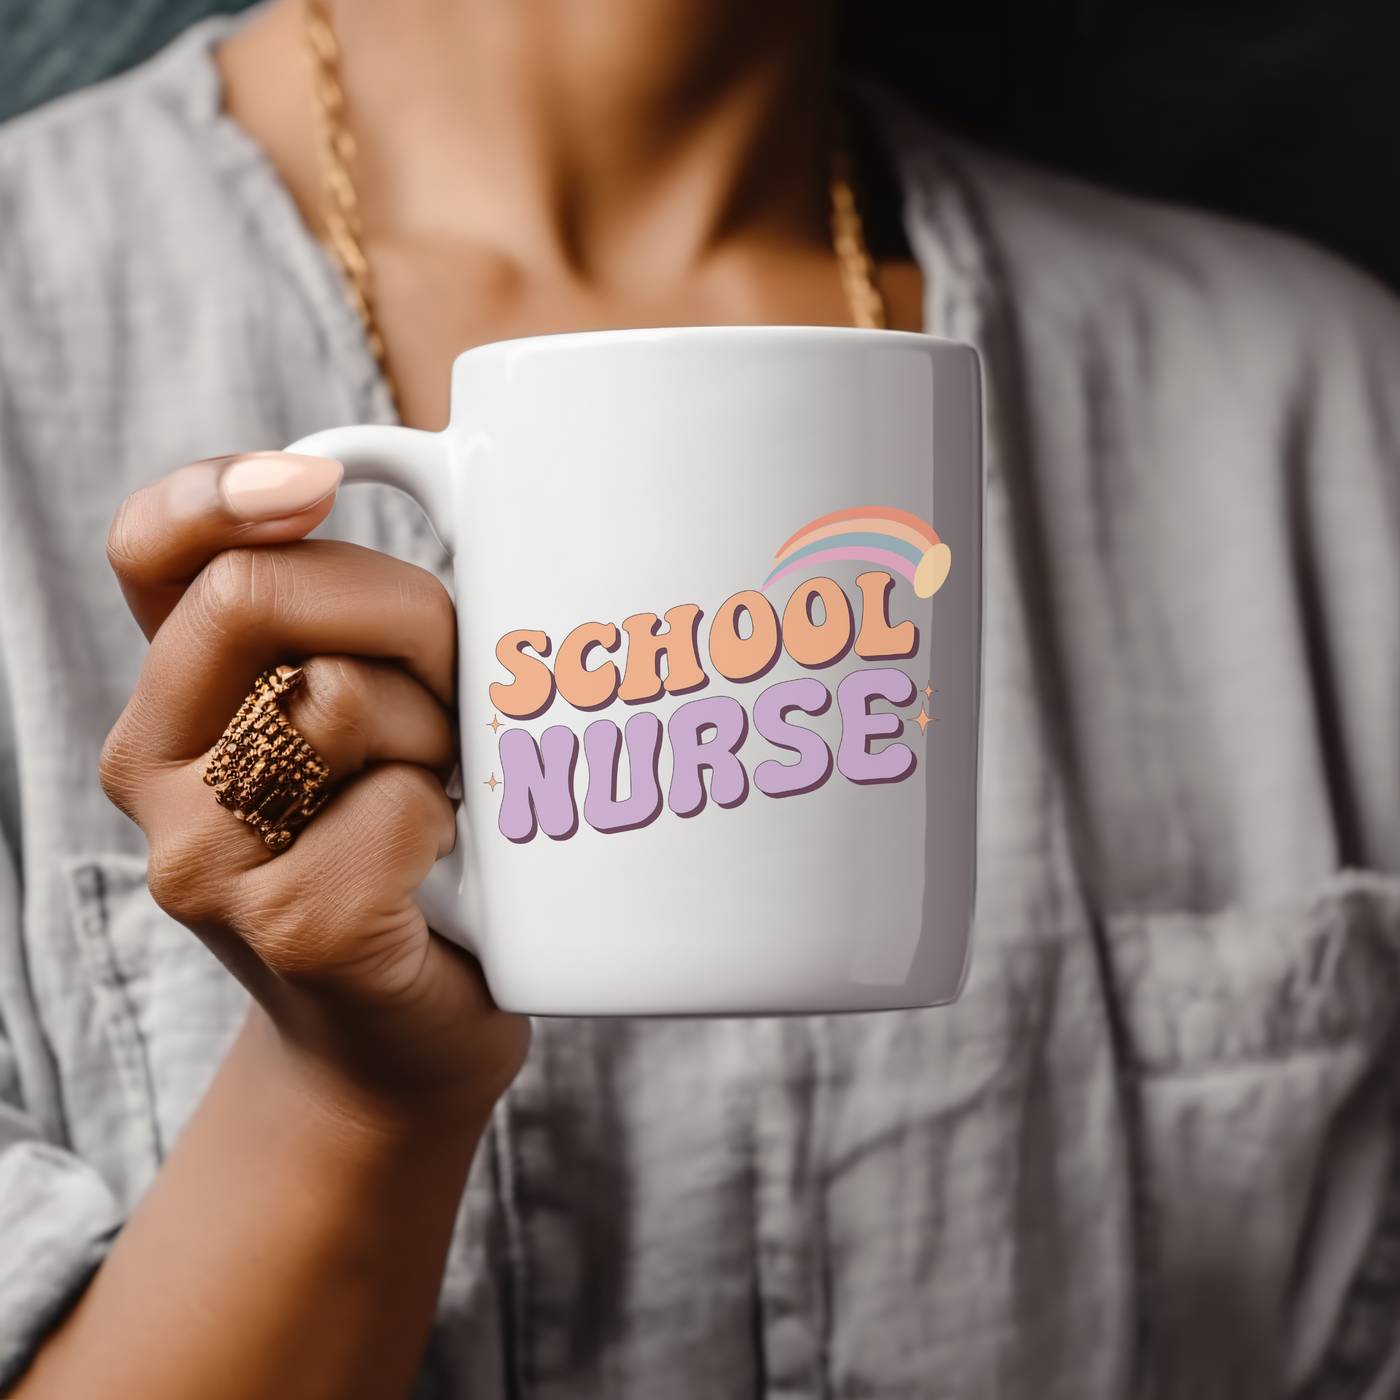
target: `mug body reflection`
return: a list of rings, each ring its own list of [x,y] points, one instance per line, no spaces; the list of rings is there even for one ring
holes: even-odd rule
[[[479,346],[454,366],[451,425],[441,435],[370,425],[317,433],[289,450],[341,459],[348,481],[386,481],[418,499],[455,561],[463,790],[456,851],[436,867],[418,896],[432,927],[477,954],[499,1005],[541,1015],[810,1013],[933,1005],[957,997],[965,970],[974,896],[982,633],[981,372],[970,347],[919,335],[819,328],[702,328],[565,335]]]

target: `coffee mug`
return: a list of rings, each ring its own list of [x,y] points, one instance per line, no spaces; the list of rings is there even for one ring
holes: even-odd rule
[[[980,369],[971,347],[916,334],[827,328],[752,327],[645,330],[561,335],[482,345],[454,363],[450,427],[440,433],[364,425],[315,433],[288,450],[340,459],[348,481],[385,482],[415,498],[452,556],[459,637],[458,697],[463,791],[455,851],[437,865],[417,896],[431,927],[475,954],[499,1006],[541,1015],[732,1015],[861,1011],[933,1005],[957,998],[966,967],[975,878],[983,593]]]

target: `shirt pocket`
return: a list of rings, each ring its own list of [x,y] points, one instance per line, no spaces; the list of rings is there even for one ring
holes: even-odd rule
[[[100,1169],[128,1208],[139,1198],[205,1092],[244,1018],[248,994],[193,933],[161,911],[146,887],[144,860],[117,854],[104,854],[71,860],[66,870],[73,929],[91,996],[89,1015],[92,1021],[81,1062],[65,1067],[65,1105],[75,1148]]]
[[[1378,1370],[1400,1330],[1398,1199],[1394,1158],[1396,1022],[1400,1006],[1400,878],[1348,871],[1286,906],[1208,913],[1124,914],[1106,921],[1139,1155],[1144,1360],[1149,1392],[1160,1400],[1233,1400],[1310,1393],[1344,1348],[1357,1379]],[[1357,1354],[1359,1307],[1364,1313],[1365,1355]]]

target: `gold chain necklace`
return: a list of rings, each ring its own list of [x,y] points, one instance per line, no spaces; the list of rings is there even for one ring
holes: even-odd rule
[[[385,346],[376,315],[370,268],[363,247],[358,195],[351,173],[356,147],[347,122],[345,98],[339,72],[339,49],[330,20],[328,0],[303,0],[306,37],[312,58],[313,86],[318,116],[317,138],[327,242],[345,277],[349,296],[361,322],[370,349],[396,404],[398,399],[387,364]],[[865,241],[863,224],[850,181],[850,160],[844,145],[838,143],[833,155],[830,184],[832,242],[839,265],[842,284],[854,323],[858,328],[883,329],[887,324],[885,301],[874,279],[874,263]]]

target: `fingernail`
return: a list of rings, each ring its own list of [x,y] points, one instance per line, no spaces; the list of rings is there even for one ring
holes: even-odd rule
[[[225,468],[220,478],[220,489],[227,505],[234,514],[247,521],[265,521],[296,515],[314,506],[336,490],[343,475],[342,463],[334,459],[271,451],[247,454],[233,459]]]

